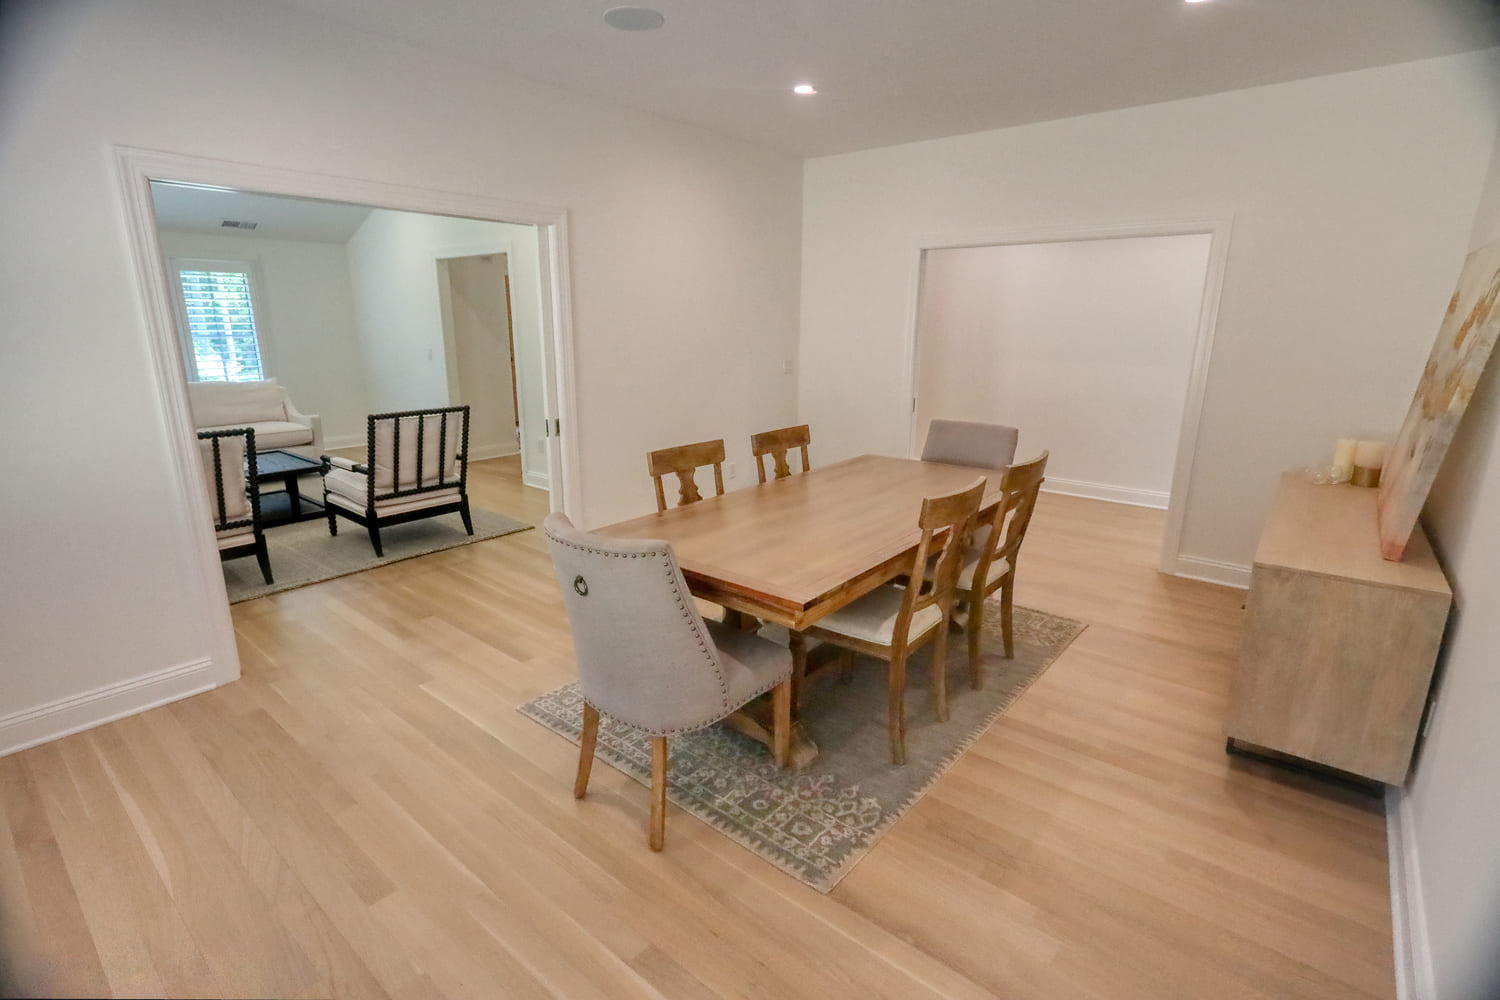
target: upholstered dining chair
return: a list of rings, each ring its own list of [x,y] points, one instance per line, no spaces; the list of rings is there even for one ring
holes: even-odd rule
[[[695,469],[712,465],[716,495],[722,495],[724,491],[722,465],[725,459],[725,447],[722,439],[706,441],[648,452],[648,470],[654,484],[658,512],[665,511],[667,506],[662,477],[670,473],[676,475],[678,482],[678,507],[693,503],[702,499],[695,481]]]
[[[257,481],[255,434],[251,427],[198,431],[199,445],[221,561],[254,553],[267,586],[274,582],[262,526]]]
[[[948,720],[946,689],[946,640],[965,537],[978,513],[987,481],[982,477],[964,490],[952,494],[924,499],[918,521],[921,533],[911,570],[907,587],[888,583],[827,616],[805,631],[804,635],[888,662],[888,732],[893,763],[903,764],[906,760],[904,698],[907,658],[918,647],[933,641],[932,685],[939,721]],[[930,579],[924,580],[924,570],[933,554],[937,559]]]
[[[1013,658],[1012,609],[1017,557],[1028,528],[1041,486],[1049,453],[1044,451],[1039,457],[1014,465],[1003,473],[1001,480],[1002,499],[990,521],[977,527],[972,534],[957,580],[957,598],[963,609],[971,684],[976,689],[982,686],[980,663],[980,639],[986,598],[997,590],[1001,592],[1001,623],[1004,657]]]
[[[923,461],[1005,469],[1013,462],[1018,439],[1018,429],[1002,425],[941,419],[932,419],[921,457]]]
[[[468,534],[473,534],[467,490],[467,455],[470,408],[466,405],[368,415],[367,422],[367,459],[363,465],[338,457],[323,456],[330,468],[324,475],[324,499],[330,535],[337,535],[337,517],[344,517],[366,528],[377,557],[383,556],[380,527],[457,512]]]
[[[810,427],[806,424],[753,434],[751,438],[751,449],[756,462],[758,481],[763,485],[766,481],[765,456],[770,455],[773,460],[773,473],[776,480],[790,477],[792,472],[788,462],[788,453],[792,448],[800,449],[801,469],[804,473],[810,470],[808,447],[810,443]]]
[[[585,797],[602,713],[649,734],[652,742],[652,780],[648,842],[652,850],[661,850],[664,842],[667,737],[712,725],[767,691],[773,691],[772,753],[779,767],[789,760],[792,659],[788,650],[758,635],[702,619],[696,608],[670,545],[664,541],[616,539],[577,530],[564,514],[552,513],[543,521],[574,641],[584,705],[575,798]]]

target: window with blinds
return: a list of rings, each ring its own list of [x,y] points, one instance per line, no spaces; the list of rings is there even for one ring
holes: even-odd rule
[[[189,377],[198,381],[252,381],[264,378],[262,353],[256,327],[249,270],[211,269],[184,264],[177,269],[183,314],[185,348],[188,354]]]

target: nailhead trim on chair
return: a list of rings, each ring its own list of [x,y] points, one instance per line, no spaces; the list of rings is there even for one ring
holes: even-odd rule
[[[639,553],[619,553],[582,545],[560,538],[548,531],[547,536],[549,540],[578,551],[615,558],[642,558],[655,556],[662,559],[662,567],[666,572],[681,613],[688,621],[703,653],[713,667],[721,692],[722,713],[701,722],[668,730],[641,730],[657,736],[668,736],[697,730],[718,722],[741,706],[730,705],[727,680],[716,650],[687,609],[684,596],[677,584],[668,549],[655,549]],[[778,681],[755,693],[752,698],[776,686]]]

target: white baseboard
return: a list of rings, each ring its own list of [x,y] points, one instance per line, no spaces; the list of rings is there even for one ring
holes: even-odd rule
[[[471,443],[469,449],[470,460],[477,461],[510,456],[519,454],[519,446],[513,442],[503,442],[481,445]]]
[[[1179,555],[1174,566],[1167,570],[1171,575],[1234,587],[1241,589],[1248,589],[1250,585],[1252,567],[1244,565],[1198,557]]]
[[[523,484],[532,487],[544,490],[550,490],[549,478],[544,474],[534,471],[530,471],[523,474]]]
[[[1168,506],[1169,492],[1144,490],[1101,483],[1064,479],[1048,476],[1044,482],[1042,491],[1137,506],[1164,509]]]
[[[1390,888],[1397,1000],[1436,1000],[1436,988],[1429,937],[1422,900],[1422,885],[1408,795],[1403,788],[1389,787],[1385,798],[1388,844]]]
[[[367,444],[367,436],[363,434],[347,434],[336,436],[325,436],[322,445],[324,452],[337,449],[361,447]]]
[[[211,660],[204,658],[58,700],[0,718],[0,756],[44,743],[216,687],[218,682]]]

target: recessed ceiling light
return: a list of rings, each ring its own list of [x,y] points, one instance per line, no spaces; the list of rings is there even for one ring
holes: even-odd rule
[[[603,16],[606,23],[613,28],[625,31],[648,31],[658,29],[664,25],[664,16],[658,11],[650,8],[630,6],[619,6],[607,10]]]
[[[808,83],[802,83],[793,87],[793,93],[800,95],[812,95],[817,93],[816,87]]]
[[[1194,4],[1199,3],[1206,2],[1206,0],[1185,0],[1186,3]]]

